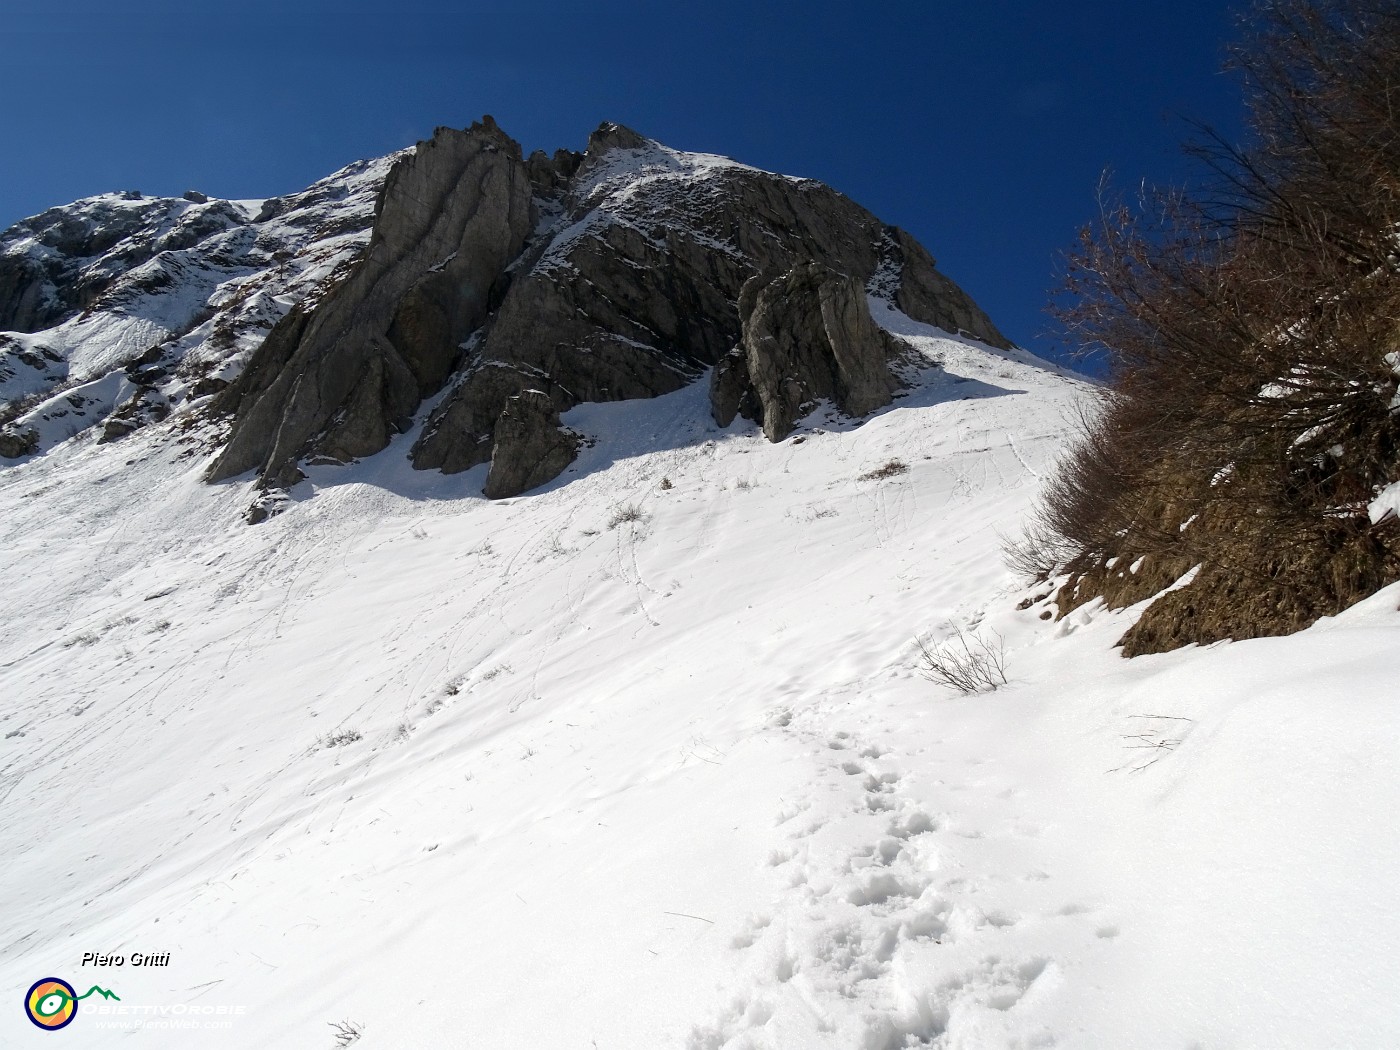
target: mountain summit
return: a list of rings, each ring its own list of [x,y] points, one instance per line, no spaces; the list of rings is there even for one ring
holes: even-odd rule
[[[254,471],[273,494],[300,481],[304,463],[347,463],[380,452],[432,401],[409,455],[415,467],[454,473],[488,462],[487,495],[510,496],[552,480],[573,461],[580,440],[558,418],[579,404],[659,396],[711,374],[711,412],[724,425],[742,413],[777,441],[822,401],[856,417],[887,404],[898,389],[901,342],[871,320],[869,296],[916,320],[1005,349],[1008,341],[914,239],[820,182],[775,175],[716,156],[679,152],[613,123],[595,130],[585,152],[524,153],[488,116],[465,130],[442,128],[411,151],[350,167],[297,196],[269,201],[149,200],[134,193],[91,199],[20,224],[0,238],[0,326],[21,330],[1,336],[0,376],[30,398],[8,413],[0,454],[31,455],[85,425],[102,422],[108,440],[212,393],[207,410],[229,426],[207,476],[213,482]]]

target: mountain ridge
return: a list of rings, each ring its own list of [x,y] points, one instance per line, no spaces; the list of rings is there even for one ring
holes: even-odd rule
[[[118,227],[107,256],[68,258],[75,288],[60,290],[28,219],[0,237],[0,289],[12,323],[61,320],[45,329],[0,334],[0,378],[12,382],[0,430],[0,455],[33,455],[98,422],[109,441],[184,407],[228,418],[228,433],[208,475],[215,482],[256,470],[260,492],[249,519],[261,519],[302,476],[304,462],[346,462],[381,451],[428,397],[436,400],[410,455],[416,467],[453,473],[501,457],[490,491],[509,495],[528,478],[539,484],[572,459],[577,442],[550,421],[579,403],[667,393],[695,380],[746,344],[740,290],[756,276],[770,282],[805,261],[828,266],[919,320],[1005,348],[1009,342],[913,239],[817,181],[769,173],[722,157],[677,151],[609,122],[591,134],[586,152],[523,153],[489,116],[464,131],[442,128],[414,148],[349,167],[297,194],[262,202],[103,198],[101,206],[173,214],[187,244],[177,250]],[[895,338],[858,319],[816,326],[799,341],[815,362],[771,380],[788,384],[783,395],[725,388],[716,415],[782,413],[767,426],[775,434],[826,399],[858,415],[889,400],[867,394],[899,387],[890,369],[901,351]],[[729,387],[772,372],[757,359],[727,379]],[[107,284],[80,310],[71,298],[99,278]],[[533,389],[548,401],[523,412],[516,399]],[[509,416],[511,440],[496,442],[497,422]],[[216,225],[225,225],[201,238],[193,220]],[[41,300],[59,313],[40,316],[34,304]],[[849,381],[868,393],[848,397]]]

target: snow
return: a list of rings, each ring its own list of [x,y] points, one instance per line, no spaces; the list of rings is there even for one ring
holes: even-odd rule
[[[43,453],[83,432],[110,414],[114,408],[135,394],[135,389],[121,372],[111,372],[89,382],[70,387],[44,401],[17,419],[15,429],[20,432],[35,431],[39,435],[35,453]]]
[[[567,474],[534,494],[492,503],[479,497],[484,468],[453,476],[411,471],[403,458],[416,432],[351,468],[315,467],[282,514],[255,528],[242,525],[250,483],[201,484],[214,433],[158,424],[105,447],[85,434],[0,473],[0,572],[7,584],[0,635],[0,825],[6,829],[0,979],[17,996],[44,975],[115,990],[122,1000],[80,1015],[63,1036],[70,1047],[111,1046],[110,1022],[138,1022],[130,1046],[335,1047],[333,1023],[354,1022],[362,1049],[435,1047],[732,1048],[1388,1046],[1400,1039],[1397,799],[1396,586],[1302,634],[1124,660],[1112,646],[1138,612],[1087,607],[1044,621],[1049,588],[1022,589],[999,562],[999,534],[1014,534],[1089,388],[1019,352],[994,351],[883,312],[925,359],[918,387],[859,426],[823,408],[777,445],[743,422],[721,431],[708,418],[705,381],[658,400],[579,406],[564,422],[596,440]],[[915,640],[959,631],[1004,641],[1010,683],[993,693],[964,697],[922,678]],[[85,952],[171,952],[168,968],[80,968]],[[0,1044],[36,1048],[49,1040],[14,1009],[0,1011]],[[231,1027],[191,1032],[155,1024],[222,1017]]]
[[[1369,520],[1374,524],[1379,522],[1388,514],[1400,516],[1400,481],[1384,487],[1368,505]]]
[[[116,277],[90,308],[35,334],[0,332],[0,404],[35,394],[67,392],[71,385],[101,380],[156,347],[165,347],[168,366],[184,361],[235,375],[266,333],[295,301],[315,303],[335,273],[356,259],[367,243],[377,191],[400,152],[370,161],[356,162],[288,198],[280,198],[277,215],[257,221],[267,200],[189,202],[179,198],[145,198],[128,201],[117,193],[88,198],[19,224],[0,238],[0,254],[62,258],[30,235],[31,228],[58,224],[91,232],[109,222],[114,211],[135,212],[140,221],[125,238],[94,257],[69,260],[78,272]],[[12,347],[31,352],[42,347],[60,359],[39,370],[7,352]],[[228,345],[212,339],[215,327],[203,319],[215,314],[232,338]],[[146,244],[156,254],[133,267],[126,252]],[[217,221],[207,228],[188,224],[212,216]]]
[[[552,224],[535,233],[551,239],[532,269],[538,273],[574,269],[569,256],[582,240],[605,239],[611,227],[627,227],[661,253],[668,250],[667,241],[680,228],[689,239],[709,249],[743,259],[743,254],[734,244],[708,233],[702,215],[724,190],[718,178],[737,173],[759,174],[801,184],[806,180],[769,173],[722,156],[673,150],[649,139],[644,146],[632,149],[614,148],[588,159],[570,191],[569,202],[590,209],[579,218],[568,222],[568,214],[577,214],[578,208],[552,217]]]

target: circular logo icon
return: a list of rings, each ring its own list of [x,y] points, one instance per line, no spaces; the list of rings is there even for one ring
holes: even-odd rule
[[[45,978],[33,984],[25,996],[25,1006],[28,1017],[35,1025],[47,1030],[57,1030],[71,1023],[76,1013],[76,992],[68,982],[55,978]]]

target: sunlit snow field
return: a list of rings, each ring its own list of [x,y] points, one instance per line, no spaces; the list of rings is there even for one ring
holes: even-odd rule
[[[709,420],[705,383],[657,400],[581,406],[564,422],[597,439],[566,475],[538,492],[492,504],[479,495],[485,467],[452,477],[408,469],[412,431],[362,465],[314,469],[286,512],[255,528],[242,524],[252,482],[201,484],[208,455],[165,426],[99,447],[90,433],[0,474],[0,816],[6,862],[0,866],[0,1046],[334,1048],[338,1023],[361,1031],[356,1048],[628,1048],[1379,1047],[1400,1044],[1400,847],[1397,587],[1303,634],[1124,661],[1112,646],[1134,615],[1088,607],[1059,622],[1000,562],[1000,536],[1015,534],[1087,388],[1017,352],[987,351],[882,312],[928,359],[923,384],[860,426],[821,412],[778,445],[744,422],[722,431]],[[967,698],[922,677],[916,637],[933,644],[959,629],[1005,642],[1008,686]],[[135,1014],[82,1014],[59,1035],[38,1031],[20,1009],[23,990],[48,975],[112,989]],[[170,952],[167,968],[80,968],[86,952]],[[226,1007],[227,1029],[160,1027]]]

